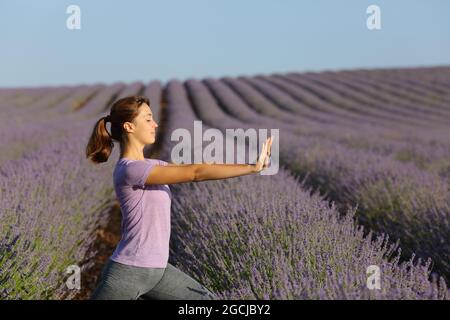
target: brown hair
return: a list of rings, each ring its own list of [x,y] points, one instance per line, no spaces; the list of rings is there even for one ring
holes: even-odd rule
[[[103,117],[96,122],[88,142],[86,149],[86,157],[95,163],[101,163],[107,161],[111,153],[114,146],[113,139],[119,142],[122,149],[128,142],[126,133],[123,128],[123,124],[126,122],[133,122],[133,119],[138,115],[140,106],[144,103],[150,106],[150,100],[145,96],[129,96],[117,100],[111,107],[110,115]],[[107,131],[106,124],[109,120],[111,123],[111,134]]]

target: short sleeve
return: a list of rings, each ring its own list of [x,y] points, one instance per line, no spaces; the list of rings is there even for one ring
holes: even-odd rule
[[[125,182],[127,185],[145,187],[145,183],[147,178],[154,166],[159,164],[153,162],[147,161],[134,161],[129,163],[126,167],[125,174]]]

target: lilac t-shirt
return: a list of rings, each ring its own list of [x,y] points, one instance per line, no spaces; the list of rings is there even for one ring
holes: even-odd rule
[[[144,185],[151,170],[157,165],[167,165],[167,162],[156,159],[135,160],[126,158],[120,158],[115,167],[113,175],[115,192],[120,204],[122,215],[121,229],[122,237],[110,259],[123,264],[142,267],[165,268],[168,262],[169,252],[170,227],[171,223],[170,219],[172,194],[168,185]]]

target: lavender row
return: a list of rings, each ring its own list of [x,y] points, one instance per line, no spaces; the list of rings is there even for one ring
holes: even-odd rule
[[[436,125],[448,125],[450,121],[450,113],[445,110],[435,110],[435,108],[430,107],[430,103],[420,102],[411,102],[406,98],[397,96],[391,90],[387,92],[373,87],[371,83],[368,83],[357,78],[347,78],[343,75],[329,74],[309,74],[303,75],[297,74],[292,77],[302,77],[310,81],[313,81],[337,93],[345,103],[353,102],[354,103],[359,103],[363,106],[367,106],[374,110],[378,110],[380,114],[390,118],[402,121],[406,118],[408,120],[415,120],[428,123],[436,123]],[[396,93],[400,85],[396,84],[394,88]]]
[[[244,121],[251,121],[251,117],[255,118],[253,123],[271,122],[273,126],[281,127],[303,136],[319,137],[350,148],[366,150],[383,155],[392,155],[400,161],[415,163],[418,167],[441,173],[443,175],[447,174],[447,169],[450,158],[450,147],[447,141],[434,141],[436,135],[432,133],[428,136],[424,134],[423,141],[417,141],[417,133],[412,134],[408,131],[402,132],[392,129],[379,130],[372,127],[350,128],[340,125],[316,121],[306,121],[282,110],[276,106],[291,105],[293,109],[296,105],[288,96],[279,90],[254,79],[245,79],[245,80],[225,78],[222,82],[210,79],[203,80],[220,102],[221,106],[234,116]],[[249,84],[257,86],[261,91],[249,86]],[[265,120],[261,119],[261,115],[266,116]],[[228,84],[228,88],[222,84]]]
[[[450,295],[443,278],[429,280],[430,261],[426,262],[412,258],[404,263],[399,263],[399,252],[396,245],[389,244],[389,238],[382,235],[371,241],[372,234],[364,235],[364,230],[356,226],[353,220],[354,211],[349,211],[341,218],[339,212],[316,194],[312,195],[285,170],[281,170],[276,176],[241,177],[223,182],[214,181],[198,183],[182,187],[177,185],[172,189],[177,195],[173,203],[173,209],[177,214],[172,226],[176,231],[171,241],[179,244],[172,246],[171,255],[182,270],[195,274],[200,281],[210,288],[222,299],[406,299],[449,299]],[[380,290],[370,290],[367,286],[367,269],[370,265],[380,267],[381,279]]]
[[[431,95],[434,98],[439,98],[440,102],[445,101],[449,101],[449,86],[450,80],[448,76],[449,69],[444,67],[440,67],[431,69],[423,68],[415,69],[411,68],[400,70],[374,70],[369,76],[376,79],[380,76],[390,79],[394,78],[400,80],[406,84],[412,85],[413,88],[417,89],[423,88],[426,92],[425,96]],[[364,73],[367,77],[368,72],[364,70],[359,74]]]
[[[37,101],[34,105],[12,108],[7,117],[1,119],[0,140],[0,163],[7,160],[18,159],[25,153],[37,148],[43,144],[65,138],[71,133],[67,129],[68,123],[79,120],[86,119],[93,116],[86,113],[89,110],[92,114],[100,112],[99,105],[102,109],[109,102],[112,94],[108,87],[100,86],[82,86],[80,87],[74,87],[68,91],[64,89],[48,91],[46,96]],[[112,90],[117,90],[113,85]],[[107,96],[107,100],[102,98]]]
[[[422,257],[433,257],[437,269],[445,275],[450,271],[448,264],[450,253],[450,248],[442,243],[448,243],[447,238],[449,233],[450,211],[445,211],[448,207],[449,192],[446,181],[431,173],[419,170],[413,165],[405,164],[388,157],[350,149],[316,138],[293,135],[289,131],[280,129],[280,161],[284,162],[292,171],[300,175],[309,175],[309,183],[325,192],[329,193],[330,198],[343,205],[361,205],[358,214],[361,222],[377,231],[386,233],[393,237],[401,239],[403,245],[410,255],[413,252],[420,253]],[[203,84],[194,80],[189,80],[186,84],[195,108],[200,116],[207,124],[223,130],[227,128],[259,128],[260,125],[240,121],[225,114],[216,102],[213,96]]]
[[[370,124],[366,121],[356,121],[351,118],[347,118],[341,119],[341,116],[337,116],[332,113],[327,112],[323,107],[328,106],[327,108],[331,110],[332,104],[326,101],[321,100],[300,87],[286,81],[271,76],[269,77],[266,76],[262,77],[256,77],[256,80],[260,80],[259,83],[251,79],[252,85],[257,85],[261,94],[273,100],[283,109],[287,95],[299,101],[305,100],[309,107],[322,110],[324,114],[329,114],[336,124],[342,125],[341,130],[345,124],[347,130],[351,129],[356,131],[365,132],[369,131],[371,134],[375,132],[401,134],[406,137],[412,137],[419,142],[428,145],[430,140],[444,141],[448,144],[448,130],[425,130],[419,130],[419,128],[397,124],[393,125],[388,125],[373,120]],[[265,82],[271,84],[271,86],[260,87]],[[320,90],[321,86],[316,86],[317,90]],[[341,122],[347,120],[347,124]],[[295,106],[299,106],[298,102]],[[289,102],[293,99],[288,99]]]
[[[378,80],[372,76],[366,75],[360,76],[356,76],[351,73],[346,73],[346,77],[355,82],[377,90],[379,95],[390,99],[399,103],[408,103],[411,108],[420,108],[424,110],[428,110],[429,113],[434,114],[443,114],[448,119],[450,112],[448,105],[438,102],[440,101],[431,100],[425,95],[431,92],[423,87],[418,88],[414,86],[412,87],[408,85],[403,81],[392,81],[386,76],[382,79]]]
[[[422,128],[420,127],[426,128],[431,126],[428,122],[421,122],[420,119],[410,118],[403,117],[392,112],[387,114],[378,108],[374,108],[370,105],[356,101],[353,99],[346,98],[335,92],[332,87],[336,85],[334,84],[325,86],[322,82],[318,83],[310,80],[310,77],[302,75],[290,76],[278,75],[278,78],[291,82],[300,87],[314,92],[324,100],[338,108],[342,108],[360,116],[375,120],[376,122],[386,124],[387,126],[398,125],[407,125]]]
[[[382,236],[371,242],[371,235],[364,237],[363,229],[354,225],[352,209],[342,218],[336,209],[316,193],[312,194],[283,168],[274,176],[249,176],[217,181],[210,181],[187,184],[173,185],[172,220],[174,231],[171,238],[171,262],[184,271],[192,273],[221,298],[234,299],[449,299],[449,292],[443,279],[428,281],[430,262],[412,260],[403,264],[399,263],[397,247],[389,243],[388,237]],[[197,119],[196,113],[203,117],[206,112],[213,119],[219,112],[213,107],[201,107],[203,98],[210,102],[212,98],[203,92],[196,81],[186,82],[187,90],[177,81],[170,81],[166,88],[169,121],[165,136],[163,158],[170,161],[170,150],[174,143],[170,138],[170,134],[174,129],[185,128],[192,132],[192,122]],[[369,265],[379,265],[383,275],[382,290],[370,291],[366,285],[367,277],[366,272]]]

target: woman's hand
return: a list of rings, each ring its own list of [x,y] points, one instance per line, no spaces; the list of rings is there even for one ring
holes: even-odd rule
[[[273,138],[274,137],[270,136],[263,145],[260,156],[259,157],[257,162],[254,166],[254,172],[257,173],[261,171],[269,166],[271,151],[271,147]]]

